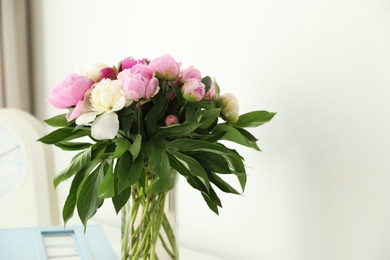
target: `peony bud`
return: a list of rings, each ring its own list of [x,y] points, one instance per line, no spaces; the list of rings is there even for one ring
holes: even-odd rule
[[[220,99],[217,104],[221,109],[221,113],[224,119],[229,123],[234,123],[238,121],[239,115],[239,106],[237,98],[231,93],[226,93],[222,95],[221,95]]]
[[[172,115],[172,114],[168,116],[167,116],[165,120],[165,124],[168,126],[172,125],[179,124],[179,120],[177,116],[176,115]]]
[[[217,98],[217,93],[215,83],[213,80],[209,90],[205,95],[205,97],[204,95],[205,99],[212,100]]]
[[[106,78],[111,79],[115,79],[117,74],[117,70],[105,64],[96,64],[87,72],[87,76],[95,82],[98,82]]]
[[[173,92],[168,92],[165,94],[165,98],[169,100],[173,100],[176,96],[177,95]]]
[[[205,93],[205,86],[200,80],[193,78],[189,78],[184,84],[182,88],[183,96],[185,100],[189,102],[193,102],[200,101],[203,97]]]
[[[102,80],[103,79],[116,79],[118,72],[117,74],[117,70],[111,67],[106,67],[102,69],[101,69],[99,73],[98,81]]]

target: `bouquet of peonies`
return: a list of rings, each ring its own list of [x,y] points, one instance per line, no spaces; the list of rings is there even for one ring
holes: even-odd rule
[[[45,120],[48,125],[58,128],[39,140],[44,143],[52,144],[64,150],[79,150],[67,168],[55,176],[54,186],[72,177],[72,183],[63,210],[63,218],[65,223],[72,217],[76,207],[82,223],[86,226],[88,221],[96,212],[106,198],[111,198],[117,213],[121,210],[129,199],[143,207],[143,226],[132,230],[141,234],[141,229],[146,228],[142,234],[146,241],[141,248],[133,248],[124,254],[142,255],[151,254],[158,233],[152,234],[155,230],[159,231],[161,226],[167,229],[169,243],[175,243],[162,209],[166,193],[175,186],[176,173],[181,174],[193,188],[199,190],[209,208],[216,213],[222,205],[215,188],[227,193],[240,194],[237,190],[222,179],[224,174],[235,174],[243,191],[246,183],[246,173],[242,158],[238,152],[225,146],[219,141],[228,140],[258,150],[257,139],[244,128],[259,126],[271,120],[275,113],[264,111],[255,111],[240,115],[238,102],[234,95],[229,93],[221,94],[218,84],[208,76],[202,77],[200,71],[192,66],[183,70],[180,63],[176,62],[169,54],[153,60],[124,58],[116,68],[102,64],[96,66],[84,75],[72,74],[51,90],[48,102],[59,109],[68,109],[67,113]],[[173,244],[172,255],[176,249]]]

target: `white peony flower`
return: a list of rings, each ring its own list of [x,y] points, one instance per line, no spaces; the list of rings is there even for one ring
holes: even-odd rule
[[[89,125],[92,121],[91,129],[92,137],[99,140],[108,139],[113,139],[116,135],[119,129],[119,120],[117,115],[115,112],[120,110],[124,107],[126,100],[122,92],[122,84],[117,80],[103,79],[93,87],[89,98],[90,104],[89,110],[82,113],[76,120],[76,124],[81,125]]]

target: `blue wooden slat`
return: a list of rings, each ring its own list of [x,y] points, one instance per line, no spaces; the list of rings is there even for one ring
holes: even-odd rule
[[[46,251],[44,241],[44,236],[52,235],[53,236],[60,236],[66,234],[72,234],[78,251],[82,260],[88,260],[92,259],[99,260],[117,260],[116,256],[109,243],[101,227],[92,225],[87,227],[87,231],[84,235],[84,230],[82,226],[72,226],[65,228],[56,226],[56,227],[25,228],[17,229],[0,229],[0,259],[15,260],[23,259],[38,260],[47,259]]]

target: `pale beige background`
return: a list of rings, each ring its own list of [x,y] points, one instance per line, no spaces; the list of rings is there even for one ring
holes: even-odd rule
[[[377,0],[331,0],[327,1],[291,0],[194,1],[74,0],[32,0],[34,59],[34,78],[36,110],[41,119],[63,112],[50,107],[45,101],[50,89],[79,65],[87,69],[95,63],[104,62],[110,65],[129,55],[154,58],[165,53],[170,53],[185,66],[194,65],[206,75],[216,76],[222,90],[234,92],[240,100],[242,112],[257,109],[266,109],[278,112],[272,123],[255,130],[262,153],[240,149],[245,157],[249,175],[247,189],[243,197],[222,196],[224,208],[218,217],[209,211],[200,195],[183,182],[180,186],[180,240],[182,244],[213,254],[227,260],[245,259],[286,260],[390,260],[390,184],[390,2]],[[108,200],[106,207],[97,215],[97,219],[120,226]],[[65,166],[71,155],[56,151],[56,163],[59,170]],[[59,190],[62,202],[66,194],[66,186]]]

